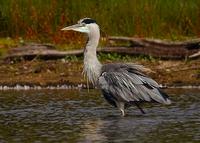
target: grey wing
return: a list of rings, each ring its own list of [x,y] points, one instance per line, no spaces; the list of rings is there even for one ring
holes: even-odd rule
[[[114,99],[118,101],[126,102],[139,101],[154,101],[165,104],[169,104],[171,103],[166,94],[159,89],[159,85],[153,80],[145,75],[139,71],[138,66],[119,64],[113,65],[115,64],[110,64],[103,68],[101,76],[99,78],[99,85],[102,90],[103,93],[109,95]]]

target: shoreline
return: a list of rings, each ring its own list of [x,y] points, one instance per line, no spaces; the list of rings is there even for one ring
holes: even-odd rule
[[[72,61],[61,59],[57,60],[37,60],[27,61],[23,60],[23,61],[12,62],[7,63],[2,61],[0,65],[0,90],[18,90],[41,89],[87,89],[87,82],[82,73],[83,65],[82,61]],[[146,74],[159,83],[162,88],[195,88],[200,89],[200,59],[189,61],[168,61],[156,59],[151,61],[144,59],[134,58],[127,61],[130,63],[140,64],[147,68],[148,68],[152,71]],[[103,61],[103,63],[117,62],[128,62],[124,61],[119,60],[117,61],[111,60],[113,61]],[[91,84],[89,84],[89,88],[93,88]]]
[[[84,89],[88,89],[87,86],[86,84],[78,84],[77,86],[73,85],[69,85],[65,84],[61,85],[57,84],[59,85],[50,85],[46,86],[32,85],[33,86],[28,85],[24,85],[16,84],[15,86],[1,85],[0,86],[0,91],[13,90],[18,90],[16,91],[21,90],[71,90],[76,89],[74,90],[78,89],[76,90]],[[185,85],[179,86],[174,85],[170,86],[160,86],[160,88],[165,89],[200,89],[200,85]],[[92,87],[91,87],[89,89],[96,89]]]

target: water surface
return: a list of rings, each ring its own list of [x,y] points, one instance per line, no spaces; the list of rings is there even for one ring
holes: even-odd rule
[[[170,94],[173,104],[166,106],[155,104],[144,104],[142,106],[147,114],[143,115],[137,108],[133,107],[127,110],[127,117],[121,117],[119,111],[107,104],[100,94],[98,90],[90,90],[90,93],[86,90],[43,90],[21,91],[16,91],[12,90],[8,91],[0,91],[0,142],[33,142],[37,143],[44,142],[59,142],[76,143],[101,142],[105,143],[112,142],[146,142],[150,143],[171,142],[200,142],[200,90],[174,89],[166,90],[166,92]]]

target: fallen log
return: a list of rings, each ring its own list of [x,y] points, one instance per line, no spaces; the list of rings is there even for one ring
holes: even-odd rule
[[[82,54],[83,52],[82,48],[81,50],[65,51],[60,51],[55,49],[55,47],[53,48],[47,48],[46,45],[34,46],[36,45],[27,45],[19,48],[15,48],[11,49],[8,53],[4,58],[4,60],[15,59],[23,58],[28,59],[32,59],[36,57],[48,59],[54,59],[63,58],[67,56],[73,55],[77,55],[77,56]]]
[[[147,54],[158,57],[158,55],[161,57],[168,58],[174,57],[179,59],[180,58],[185,58],[189,57],[190,58],[194,58],[199,57],[200,41],[200,39],[194,39],[189,41],[177,42],[169,42],[161,40],[156,39],[140,38],[122,37],[108,37],[108,41],[109,40],[111,44],[110,46],[112,46],[113,42],[122,42],[120,41],[124,42],[125,41],[130,43],[129,46],[125,46],[127,47],[131,47],[135,48],[136,47],[141,48],[145,48],[145,50],[143,49],[135,50],[137,51],[141,51],[138,53],[142,53],[143,50],[145,56]],[[113,43],[115,44],[115,46],[112,47],[116,47],[116,44],[117,43]],[[155,54],[159,54],[156,56]]]
[[[100,48],[97,49],[97,52],[110,53],[115,53],[133,55],[142,55],[165,59],[175,59],[194,58],[199,57],[199,55],[200,39],[192,40],[193,41],[177,42],[167,42],[159,40],[145,39],[140,38],[118,37],[109,37],[109,40],[113,41],[128,41],[132,42],[132,45],[128,46],[111,46]],[[11,49],[8,53],[4,59],[11,59],[20,58],[33,59],[31,58],[37,57],[51,59],[63,58],[67,56],[73,55],[78,56],[83,54],[83,49],[70,51],[60,51],[55,49],[55,46],[47,44],[30,44],[15,48]]]
[[[198,51],[198,52],[193,54],[188,57],[190,58],[196,58],[200,57],[200,51]]]
[[[124,37],[120,37],[112,36],[107,38],[109,39],[107,40],[112,41],[120,41],[118,42],[123,41],[129,42],[133,45],[130,45],[130,47],[135,47],[133,46],[142,47],[170,47],[168,48],[179,47],[189,49],[199,49],[200,45],[200,38],[198,39],[194,39],[189,41],[177,42],[165,41],[157,39],[141,38]]]
[[[158,58],[167,59],[182,59],[186,57],[184,56],[191,54],[192,52],[185,51],[179,52],[179,50],[178,49],[171,51],[164,50],[160,51],[160,49],[155,47],[150,47],[152,48],[146,47],[139,48],[137,47],[132,48],[122,47],[104,47],[106,48],[101,48],[97,49],[97,52],[110,53],[116,53],[130,55],[147,55]],[[31,49],[31,50],[24,51],[12,53],[8,54],[4,59],[11,59],[20,58],[31,59],[37,56],[38,57],[48,59],[64,58],[67,56],[76,55],[74,56],[79,56],[83,54],[83,49],[70,51],[60,51],[56,50],[46,49],[35,50]]]

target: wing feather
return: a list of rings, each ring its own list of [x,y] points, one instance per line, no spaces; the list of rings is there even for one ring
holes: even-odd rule
[[[160,92],[159,85],[152,79],[143,74],[139,69],[137,65],[135,68],[132,64],[131,66],[126,64],[125,65],[121,64],[110,64],[111,68],[107,67],[104,67],[101,75],[99,78],[99,85],[103,92],[105,92],[112,95],[116,100],[124,102],[141,101],[151,101],[153,100],[160,103],[168,104],[171,102],[170,101],[167,97],[167,95]],[[108,66],[110,65],[105,65]]]

